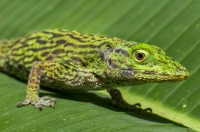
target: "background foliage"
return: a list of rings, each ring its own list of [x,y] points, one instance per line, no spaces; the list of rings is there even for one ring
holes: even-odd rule
[[[147,84],[134,87],[121,88],[123,95],[129,103],[140,102],[145,107],[151,107],[153,110],[153,114],[146,113],[142,114],[124,111],[111,106],[110,99],[105,92],[64,93],[44,89],[40,91],[41,95],[49,95],[57,98],[57,103],[54,109],[45,108],[40,112],[31,106],[16,109],[16,102],[24,100],[25,94],[26,83],[15,79],[0,72],[0,107],[0,131],[7,131],[78,131],[82,130],[89,131],[159,131],[183,131],[192,130],[200,131],[200,102],[199,98],[200,88],[199,82],[200,64],[200,41],[199,37],[200,31],[200,1],[196,0],[163,0],[165,1],[157,0],[104,0],[106,1],[98,0],[83,0],[79,1],[69,0],[16,0],[10,1],[4,0],[0,0],[0,39],[5,39],[23,36],[28,33],[44,29],[59,28],[69,29],[92,34],[99,34],[112,37],[116,36],[120,38],[157,45],[163,49],[171,56],[186,67],[190,73],[190,77],[185,81],[175,83],[155,84]]]

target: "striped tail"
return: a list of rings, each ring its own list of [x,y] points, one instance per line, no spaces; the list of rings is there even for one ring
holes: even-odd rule
[[[6,58],[6,57],[9,53],[10,50],[11,52],[11,48],[13,44],[13,42],[16,40],[13,39],[11,40],[0,40],[0,71],[2,71],[5,64]]]

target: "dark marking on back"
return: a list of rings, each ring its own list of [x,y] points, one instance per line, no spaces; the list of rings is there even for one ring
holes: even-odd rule
[[[44,57],[48,55],[50,53],[48,52],[42,52],[41,56],[45,56]]]
[[[36,42],[40,44],[46,44],[47,42],[48,41],[44,40],[37,39]]]
[[[104,42],[100,44],[99,43],[98,48],[101,49],[103,47],[107,47],[105,49],[113,48],[111,47],[111,43],[109,42]]]
[[[14,43],[16,44],[17,43],[21,40],[19,39],[17,39]]]
[[[95,48],[98,47],[92,44],[87,44],[77,45],[73,43],[65,43],[65,46],[63,47],[71,46],[75,48]]]
[[[76,45],[72,43],[65,43],[64,47],[72,46],[75,47]]]
[[[84,63],[82,59],[77,57],[71,57],[71,59],[76,63],[74,64],[81,65],[84,67],[88,66],[87,65],[87,63]]]
[[[71,57],[72,60],[76,62],[82,63],[83,62],[82,59],[81,59],[77,57]]]
[[[46,60],[53,60],[54,57],[51,55],[47,57]]]
[[[63,34],[59,34],[51,32],[45,31],[41,31],[46,34],[49,34],[54,35],[50,38],[60,37],[65,36]]]
[[[41,38],[41,36],[33,37],[29,37],[31,36],[27,37],[26,41],[31,40],[36,40]]]
[[[56,54],[64,52],[64,49],[57,49],[55,50],[51,53]]]
[[[91,40],[85,41],[82,39],[78,37],[73,36],[72,34],[68,34],[68,36],[72,37],[71,38],[83,43],[85,42],[89,42]]]
[[[30,51],[36,52],[41,51],[47,50],[53,48],[57,47],[57,45],[55,45],[51,46],[47,47],[47,46],[39,48],[33,48],[27,49],[27,52]]]
[[[80,51],[79,54],[87,55],[88,54],[94,54],[98,53],[94,50],[90,50],[92,51]]]
[[[120,49],[115,49],[116,54],[117,53],[121,53],[127,57],[129,56],[128,52],[126,50]]]
[[[58,44],[65,44],[66,42],[66,40],[57,40],[56,43],[56,44],[60,45]]]

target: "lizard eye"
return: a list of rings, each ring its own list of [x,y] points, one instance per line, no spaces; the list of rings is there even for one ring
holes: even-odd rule
[[[137,60],[142,60],[146,57],[144,53],[140,52],[138,53],[136,53],[135,56]]]
[[[134,56],[135,61],[140,62],[144,61],[146,59],[147,55],[147,53],[143,51],[136,51],[135,54],[135,58]]]

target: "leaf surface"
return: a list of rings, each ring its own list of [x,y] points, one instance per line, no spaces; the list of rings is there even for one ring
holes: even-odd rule
[[[25,96],[26,82],[22,82],[0,72],[0,107],[0,130],[4,131],[89,131],[152,131],[156,132],[165,131],[183,131],[192,130],[200,131],[200,99],[199,95],[200,91],[199,79],[200,67],[200,41],[199,37],[200,31],[200,1],[196,0],[167,0],[163,1],[157,0],[146,1],[136,0],[117,1],[113,0],[106,1],[96,0],[89,1],[85,0],[78,1],[68,0],[36,0],[32,1],[22,0],[9,1],[5,0],[0,0],[0,39],[5,39],[14,38],[26,35],[28,33],[44,29],[63,28],[91,34],[99,34],[114,37],[118,37],[126,40],[149,43],[160,47],[176,60],[186,67],[190,73],[190,77],[185,81],[173,83],[149,84],[119,88],[123,93],[124,98],[130,103],[140,102],[144,107],[151,107],[153,110],[153,114],[146,113],[140,114],[121,110],[112,106],[110,97],[104,92],[64,93],[47,89],[42,89],[39,96],[48,95],[57,98],[57,103],[55,109],[45,108],[41,111],[36,110],[33,106],[29,106],[18,109],[16,107],[16,102],[24,100]]]

